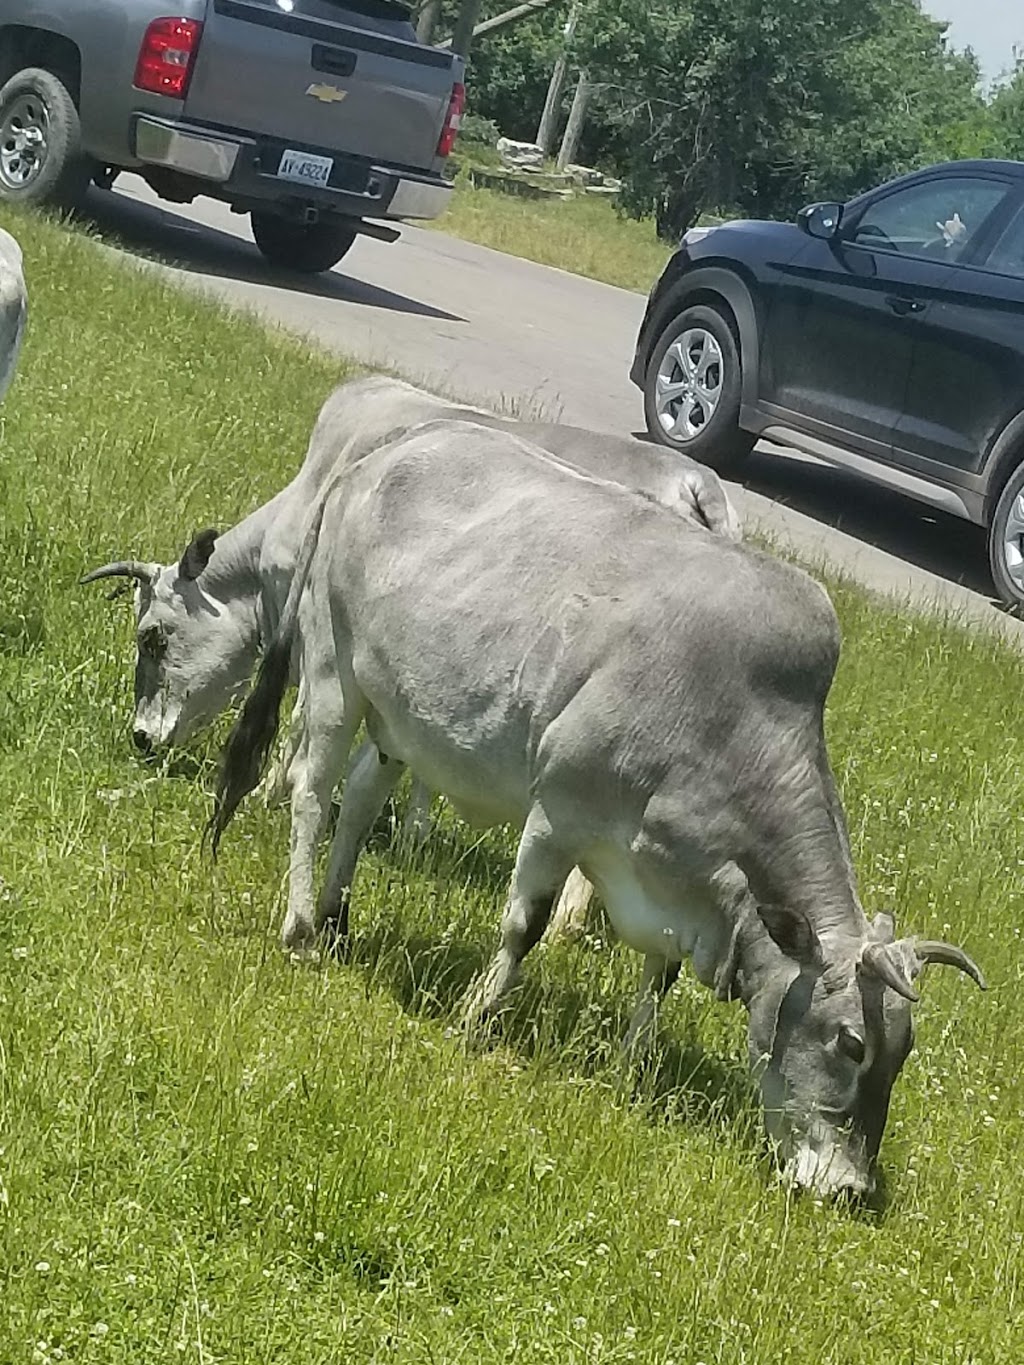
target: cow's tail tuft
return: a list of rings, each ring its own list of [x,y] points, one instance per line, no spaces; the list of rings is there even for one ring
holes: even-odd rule
[[[291,675],[291,664],[298,637],[299,608],[317,546],[327,502],[344,472],[357,438],[351,438],[340,456],[335,477],[328,480],[310,513],[288,594],[276,633],[265,652],[253,686],[231,731],[222,756],[213,811],[205,831],[215,859],[224,832],[242,801],[262,780],[278,730],[281,704]]]

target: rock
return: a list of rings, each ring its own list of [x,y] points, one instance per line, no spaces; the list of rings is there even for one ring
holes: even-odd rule
[[[570,164],[565,167],[565,173],[573,179],[585,186],[592,185],[602,185],[605,180],[604,174],[593,168],[575,164]]]
[[[504,165],[515,168],[538,167],[543,166],[544,156],[542,150],[535,144],[523,142],[519,142],[502,136],[497,143],[497,151]]]

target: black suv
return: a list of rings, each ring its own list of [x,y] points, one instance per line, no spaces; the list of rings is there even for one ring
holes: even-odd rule
[[[1024,163],[978,160],[940,165],[897,179],[844,205],[819,202],[800,211],[795,224],[743,220],[689,231],[652,291],[637,342],[630,378],[643,390],[647,428],[653,437],[731,475],[759,437],[806,452],[988,528],[990,566],[998,592],[1010,606],[1024,607]]]

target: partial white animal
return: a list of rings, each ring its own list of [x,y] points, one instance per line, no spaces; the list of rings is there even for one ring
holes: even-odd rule
[[[515,823],[522,831],[497,954],[471,994],[465,1020],[473,1028],[499,1010],[526,954],[541,937],[556,896],[574,864],[599,888],[617,937],[644,955],[643,987],[626,1041],[632,1049],[649,1037],[656,1005],[689,955],[700,980],[748,1008],[751,1059],[760,1073],[766,1122],[796,1183],[830,1194],[868,1191],[892,1084],[911,1047],[912,982],[927,961],[950,962],[983,984],[977,965],[953,945],[896,940],[888,915],[868,921],[858,899],[845,822],[824,744],[823,711],[840,650],[837,620],[827,596],[809,576],[780,560],[703,531],[680,535],[677,517],[649,497],[583,474],[508,433],[442,420],[418,429],[339,474],[314,511],[282,618],[226,752],[212,828],[216,843],[269,753],[295,649],[299,655],[305,712],[302,746],[293,765],[289,908],[282,936],[288,948],[311,946],[327,923],[346,936],[349,892],[363,839],[405,764],[474,824]],[[314,857],[333,793],[360,724],[376,744],[349,772],[323,889],[314,902]]]
[[[0,228],[0,400],[5,396],[14,378],[26,325],[28,305],[21,248],[15,238]]]

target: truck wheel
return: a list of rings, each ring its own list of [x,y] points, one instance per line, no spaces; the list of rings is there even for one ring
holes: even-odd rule
[[[308,225],[293,223],[271,214],[252,212],[251,227],[255,243],[266,260],[272,265],[304,274],[316,274],[330,269],[344,256],[353,244],[357,235],[354,229],[340,221],[323,221]]]
[[[1024,615],[1024,462],[1010,474],[997,502],[988,531],[988,547],[991,573],[998,596],[1017,615]]]
[[[738,426],[741,398],[741,362],[737,344],[723,315],[712,306],[698,305],[687,308],[666,326],[652,351],[644,384],[644,402],[647,430],[656,441],[682,452],[722,474],[732,473],[749,453],[757,437]]]
[[[16,73],[0,90],[0,201],[69,210],[79,203],[88,187],[92,169],[89,159],[82,151],[78,111],[64,82],[55,73],[39,68],[26,68]]]

